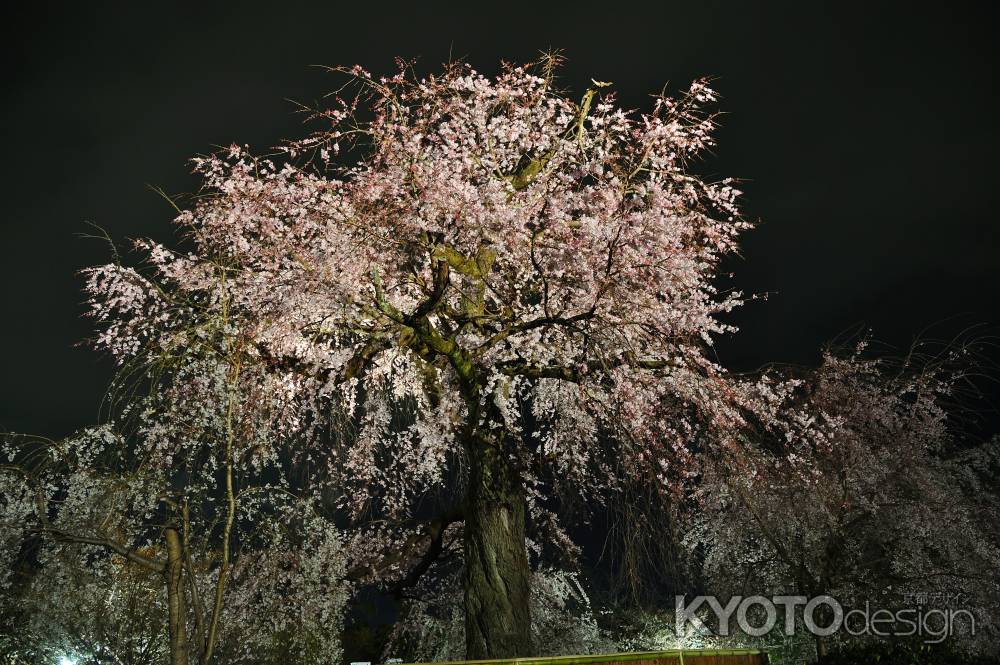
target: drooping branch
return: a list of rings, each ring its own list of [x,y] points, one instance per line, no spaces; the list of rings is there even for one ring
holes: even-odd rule
[[[52,528],[43,529],[58,541],[98,546],[120,555],[130,561],[152,572],[163,573],[167,567],[165,562],[142,555],[108,538],[86,536]]]

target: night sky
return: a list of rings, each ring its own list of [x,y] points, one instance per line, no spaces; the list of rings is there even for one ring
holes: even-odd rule
[[[84,318],[78,269],[110,258],[104,243],[79,237],[97,223],[120,241],[143,235],[170,242],[172,210],[147,185],[180,195],[198,186],[185,160],[234,141],[261,150],[305,131],[290,99],[313,105],[335,86],[334,77],[311,65],[361,64],[378,73],[392,71],[394,56],[419,57],[418,70],[430,71],[453,55],[488,73],[503,59],[524,61],[551,47],[565,49],[562,83],[580,95],[590,78],[613,81],[624,107],[646,108],[665,82],[675,92],[701,74],[715,77],[725,114],[716,153],[699,167],[700,172],[743,178],[746,216],[761,223],[744,237],[742,256],[726,266],[736,274],[728,284],[770,298],[748,305],[733,317],[743,332],[719,345],[720,359],[740,370],[769,361],[815,363],[822,343],[856,325],[870,326],[878,338],[903,346],[928,325],[940,336],[980,322],[992,333],[1000,329],[996,198],[998,167],[994,24],[981,8],[955,3],[919,4],[698,2],[647,3],[406,3],[231,3],[140,3],[118,7],[73,3],[63,7],[35,5],[27,14],[6,16],[3,98],[3,233],[0,237],[1,347],[0,428],[59,436],[95,421],[112,365],[78,343],[93,331]]]

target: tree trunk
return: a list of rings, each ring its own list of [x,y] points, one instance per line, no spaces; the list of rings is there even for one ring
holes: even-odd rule
[[[171,665],[188,665],[188,651],[186,633],[186,616],[183,586],[183,554],[180,537],[176,529],[168,527],[165,531],[165,537],[167,553],[167,564],[165,573],[167,580],[170,660]]]
[[[525,545],[525,495],[517,472],[510,464],[498,441],[475,437],[468,446],[470,470],[464,537],[465,568],[464,577],[467,659],[484,659],[532,656],[529,608],[530,573]]]
[[[826,661],[826,657],[828,656],[828,649],[826,641],[820,636],[815,636],[815,645],[817,657],[817,663],[821,664]]]

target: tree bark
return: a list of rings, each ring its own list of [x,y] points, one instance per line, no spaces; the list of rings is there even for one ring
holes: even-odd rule
[[[821,664],[826,661],[828,654],[828,649],[826,641],[820,636],[815,636],[815,645],[817,657],[817,663]]]
[[[470,470],[464,537],[465,563],[464,579],[466,627],[466,659],[508,658],[532,655],[529,606],[530,572],[525,545],[525,496],[518,473],[510,464],[498,441],[472,436],[468,446]]]
[[[167,563],[165,573],[167,580],[169,639],[171,665],[188,665],[188,651],[186,631],[186,616],[183,585],[183,551],[180,537],[176,529],[168,527],[165,531],[165,537],[167,553]]]

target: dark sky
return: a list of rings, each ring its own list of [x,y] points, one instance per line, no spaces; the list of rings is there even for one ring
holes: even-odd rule
[[[3,371],[0,398],[0,427],[57,436],[94,421],[111,368],[91,350],[74,346],[91,332],[90,322],[82,319],[79,268],[108,259],[105,245],[78,237],[90,220],[119,240],[143,235],[169,241],[171,209],[145,187],[149,183],[174,194],[193,191],[186,158],[235,141],[263,149],[303,131],[288,99],[313,103],[334,86],[332,77],[309,65],[362,64],[375,71],[390,71],[393,56],[417,57],[427,69],[455,54],[490,72],[500,59],[525,60],[552,46],[566,50],[565,84],[580,93],[590,78],[613,81],[626,107],[643,107],[665,82],[677,91],[698,75],[716,76],[726,114],[716,155],[701,170],[746,179],[745,211],[762,224],[744,238],[742,259],[732,262],[735,285],[748,292],[771,292],[768,302],[750,304],[735,317],[744,332],[719,346],[723,362],[743,369],[766,361],[815,362],[821,343],[857,323],[871,325],[877,337],[902,345],[931,323],[941,335],[970,323],[1000,324],[995,260],[1000,240],[995,212],[998,150],[994,22],[977,6],[944,1],[921,9],[915,3],[717,2],[488,3],[471,1],[453,4],[323,3],[139,3],[118,7],[80,3],[34,8],[19,16],[8,15],[3,92],[3,233],[0,237]]]

